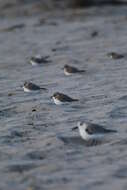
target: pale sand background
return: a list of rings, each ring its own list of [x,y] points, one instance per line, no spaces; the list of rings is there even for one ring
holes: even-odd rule
[[[0,117],[1,121],[0,130],[0,189],[11,190],[83,190],[105,190],[109,189],[120,190],[127,190],[127,6],[114,7],[112,6],[84,8],[83,9],[48,11],[37,14],[34,13],[30,16],[19,14],[15,16],[17,9],[10,17],[6,15],[4,11],[1,12],[0,25],[0,108]],[[105,125],[111,128],[118,130],[118,135],[112,136],[109,142],[93,147],[86,147],[84,143],[80,141],[78,132],[71,132],[71,128],[76,125],[77,121],[84,119]],[[64,92],[73,97],[81,99],[78,103],[65,106],[55,106],[49,97],[56,91]],[[50,91],[45,93],[30,94],[24,93],[20,87],[26,80],[31,80],[35,83],[47,87]],[[28,63],[29,57],[35,54],[49,55],[52,62],[41,67],[32,67]],[[64,76],[62,68],[67,63],[87,70],[85,74],[68,77]],[[125,54],[125,58],[118,60],[111,60],[106,54],[113,51]],[[94,31],[98,31],[98,36],[92,38],[91,35]],[[32,112],[33,107],[37,109],[37,112]],[[19,29],[14,26],[21,24]],[[60,139],[64,136],[65,143]]]

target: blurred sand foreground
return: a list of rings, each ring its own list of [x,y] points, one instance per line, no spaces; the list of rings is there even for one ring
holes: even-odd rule
[[[42,11],[48,11],[55,10],[61,8],[76,8],[80,7],[97,5],[110,4],[116,5],[125,4],[127,3],[127,0],[63,0],[65,1],[59,0],[1,0],[0,3],[0,16],[20,16],[25,15],[25,16],[33,14],[42,13]]]

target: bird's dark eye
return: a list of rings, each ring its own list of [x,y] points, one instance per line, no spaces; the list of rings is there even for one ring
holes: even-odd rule
[[[86,132],[89,132],[88,128],[86,128]]]
[[[86,128],[86,132],[89,134],[93,134],[92,130],[88,128]]]

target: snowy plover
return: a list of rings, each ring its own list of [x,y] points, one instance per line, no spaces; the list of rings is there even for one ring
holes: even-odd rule
[[[115,59],[120,59],[124,58],[124,55],[114,52],[111,52],[107,54],[110,58]]]
[[[55,104],[60,105],[65,103],[70,102],[78,101],[78,99],[74,99],[62,93],[57,92],[53,94],[54,95],[50,97],[53,99],[53,100]]]
[[[69,76],[70,75],[80,73],[84,73],[86,71],[84,70],[79,70],[78,68],[67,65],[65,65],[64,68],[64,74]]]
[[[107,134],[118,132],[115,130],[107,129],[104,127],[100,125],[86,122],[78,122],[77,127],[72,128],[72,130],[74,130],[78,128],[79,130],[79,132],[81,136],[81,138],[87,141],[90,140],[96,140],[101,139]]]
[[[50,62],[50,60],[48,60],[49,56],[43,56],[37,55],[33,57],[31,57],[30,62],[32,65],[33,66],[35,66],[40,65],[44,63],[44,64]]]
[[[31,82],[25,82],[23,86],[24,91],[27,92],[35,91],[42,90],[48,90],[46,88],[42,88],[35,84]]]

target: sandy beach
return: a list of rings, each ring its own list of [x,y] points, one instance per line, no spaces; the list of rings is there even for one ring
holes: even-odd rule
[[[0,130],[0,189],[5,190],[108,190],[106,189],[125,190],[127,187],[127,171],[126,167],[127,157],[127,107],[126,103],[127,99],[127,45],[126,41],[127,37],[127,8],[125,5],[117,6],[110,5],[106,6],[93,6],[85,8],[68,9],[59,9],[51,11],[47,10],[43,12],[37,11],[36,7],[31,11],[33,4],[27,3],[23,5],[23,9],[19,11],[16,6],[12,8],[8,3],[3,11],[1,11],[0,26],[0,79],[1,83],[0,88],[0,117],[1,121]],[[100,145],[94,146],[86,146],[84,142],[80,138],[78,131],[74,133],[71,129],[82,119],[97,123],[118,131],[118,133]],[[54,104],[50,97],[56,91],[62,92],[71,96],[79,99],[79,101],[68,105],[58,106]],[[45,92],[33,93],[25,93],[21,87],[25,81],[30,81],[49,90]],[[40,66],[32,67],[29,63],[30,57],[38,54],[45,56],[49,56],[50,62]],[[63,72],[63,68],[66,63],[87,71],[83,74],[79,75],[65,76]],[[122,59],[114,59],[108,56],[112,51],[123,55]]]

